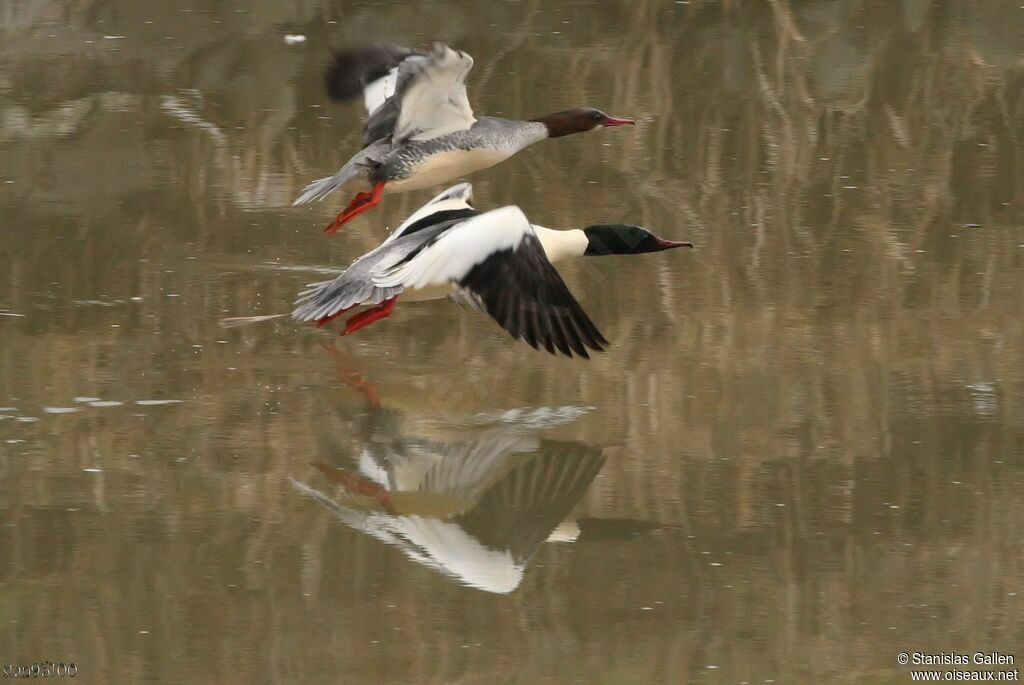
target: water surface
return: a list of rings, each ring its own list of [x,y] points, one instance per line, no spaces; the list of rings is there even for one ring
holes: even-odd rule
[[[1024,644],[1024,60],[1024,12],[1017,3],[825,2],[394,3],[29,0],[0,11],[0,558],[0,662],[76,661],[83,682],[674,682],[734,683],[909,682],[897,652],[1013,651]],[[440,37],[475,55],[469,95],[478,112],[524,118],[587,103],[639,124],[545,143],[472,178],[480,207],[519,203],[536,223],[565,229],[603,222],[636,222],[697,249],[566,265],[562,274],[612,345],[590,361],[556,359],[512,341],[487,319],[442,302],[400,305],[392,318],[348,338],[283,321],[223,330],[221,317],[286,313],[297,290],[369,249],[431,194],[396,195],[331,239],[319,233],[346,198],[294,209],[287,206],[306,182],[334,171],[358,145],[361,111],[326,101],[320,77],[330,46],[380,40],[419,46]],[[475,470],[461,491],[425,488],[458,463]]]

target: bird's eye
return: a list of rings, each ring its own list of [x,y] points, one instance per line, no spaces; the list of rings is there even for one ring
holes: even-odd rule
[[[598,120],[602,119],[602,114],[596,111],[591,113],[590,118],[594,120]]]

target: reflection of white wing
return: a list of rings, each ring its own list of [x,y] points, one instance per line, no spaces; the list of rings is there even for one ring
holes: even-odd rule
[[[451,496],[453,500],[470,501],[505,473],[504,462],[514,454],[536,451],[539,442],[530,436],[513,434],[479,438],[467,443],[450,443],[425,440],[402,445],[400,453],[389,449],[382,455],[373,450],[363,449],[358,461],[361,475],[391,491],[426,492]]]
[[[506,594],[517,588],[523,578],[523,564],[517,564],[508,550],[493,550],[486,547],[455,524],[437,519],[413,516],[395,518],[391,523],[391,528],[422,550],[438,569],[473,587],[493,593]]]
[[[473,64],[473,59],[467,54],[442,44],[435,44],[429,58],[423,62],[406,61],[401,67],[413,70],[402,84],[402,89],[398,96],[400,109],[393,135],[396,144],[408,140],[427,140],[471,127],[476,120],[466,94],[465,79]]]
[[[469,586],[485,591],[500,594],[510,593],[521,583],[525,564],[515,562],[509,551],[489,549],[464,531],[455,523],[418,516],[395,517],[378,514],[369,514],[344,506],[323,493],[292,479],[291,483],[296,489],[318,501],[332,511],[346,524],[399,549],[412,560],[449,576]]]
[[[524,436],[500,436],[455,446],[446,457],[435,462],[423,475],[417,490],[449,495],[460,500],[471,500],[476,498],[496,480],[505,474],[505,463],[512,454],[536,451],[538,444],[535,438]]]

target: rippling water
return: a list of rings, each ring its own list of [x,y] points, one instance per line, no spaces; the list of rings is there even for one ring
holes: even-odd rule
[[[708,682],[909,682],[897,652],[1009,652],[1024,644],[1024,23],[1019,3],[790,1],[403,3],[26,0],[0,7],[0,617],[0,662],[74,661],[84,682]],[[638,125],[543,143],[473,178],[479,206],[520,203],[536,223],[563,228],[628,220],[697,249],[569,264],[561,272],[612,345],[589,362],[560,360],[513,342],[489,320],[443,302],[400,305],[391,318],[348,338],[281,320],[224,330],[220,318],[286,313],[297,290],[369,249],[431,194],[396,195],[331,239],[319,232],[345,199],[293,209],[287,205],[306,182],[334,171],[358,145],[361,111],[326,102],[320,76],[331,46],[378,40],[418,45],[442,37],[475,55],[469,95],[478,112],[524,118],[582,104],[638,119]]]

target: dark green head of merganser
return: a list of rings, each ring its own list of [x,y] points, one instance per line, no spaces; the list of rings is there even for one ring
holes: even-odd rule
[[[621,254],[638,254],[661,251],[681,247],[693,248],[693,243],[686,241],[672,241],[659,238],[643,227],[632,225],[598,224],[582,229],[588,240],[588,244],[583,256],[601,256]]]
[[[548,130],[548,137],[552,138],[589,131],[596,128],[636,124],[633,119],[612,117],[597,109],[581,107],[567,110],[530,120],[545,124]]]

